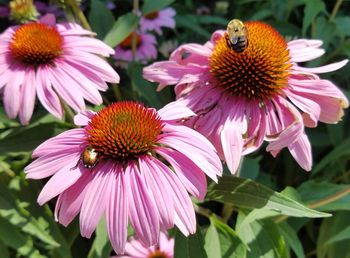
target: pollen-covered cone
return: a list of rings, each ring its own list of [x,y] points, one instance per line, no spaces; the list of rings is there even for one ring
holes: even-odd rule
[[[230,44],[230,40],[226,31],[218,31],[213,34],[211,40],[204,45],[194,44],[186,44],[181,46],[172,53],[169,61],[156,62],[144,69],[144,77],[151,81],[159,83],[159,90],[168,85],[174,85],[178,103],[183,103],[198,114],[188,122],[191,126],[208,137],[217,149],[220,156],[227,164],[232,173],[236,172],[240,162],[241,156],[252,152],[261,146],[264,140],[269,142],[267,149],[275,157],[283,147],[287,147],[292,155],[301,167],[308,171],[312,166],[312,156],[310,143],[303,127],[316,127],[318,122],[335,123],[339,121],[343,115],[343,109],[348,107],[348,100],[344,95],[331,81],[319,78],[318,74],[336,70],[344,66],[349,60],[345,60],[320,67],[312,68],[304,68],[297,63],[304,62],[317,58],[325,52],[320,47],[323,41],[302,39],[294,40],[287,43],[281,35],[272,27],[262,22],[246,22],[247,34],[247,42],[243,52],[237,52]]]
[[[75,116],[75,124],[84,127],[67,131],[41,144],[33,153],[34,161],[24,169],[29,179],[40,179],[52,176],[46,184],[38,197],[40,206],[58,195],[55,213],[56,220],[67,226],[80,211],[80,228],[82,236],[90,237],[104,213],[105,214],[108,234],[113,247],[116,253],[123,253],[127,237],[128,219],[139,240],[147,246],[158,244],[160,230],[165,230],[176,225],[185,236],[194,233],[196,229],[195,213],[189,193],[199,199],[203,199],[206,193],[206,175],[215,181],[222,172],[222,165],[213,145],[201,134],[181,124],[182,119],[195,115],[192,111],[175,102],[169,104],[157,112],[156,110],[134,102],[119,102],[106,107],[97,113],[86,111]]]
[[[11,118],[15,118],[18,114],[21,124],[28,124],[34,110],[36,95],[44,107],[52,114],[61,119],[63,115],[61,99],[77,112],[85,109],[84,99],[96,105],[103,103],[99,91],[105,91],[108,87],[106,82],[119,83],[119,76],[101,56],[107,57],[114,54],[114,50],[99,40],[91,37],[94,33],[83,29],[79,25],[71,23],[56,24],[54,16],[48,14],[38,22],[27,23],[20,26],[10,27],[0,35],[0,88],[3,93],[3,102],[6,113]]]
[[[114,256],[110,258],[174,258],[174,238],[168,238],[166,234],[160,231],[159,242],[157,245],[147,247],[140,241],[136,238],[130,238],[126,244],[125,250],[125,254],[120,256]]]

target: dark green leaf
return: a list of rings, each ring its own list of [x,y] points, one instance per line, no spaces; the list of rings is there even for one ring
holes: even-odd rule
[[[29,152],[36,148],[40,144],[47,139],[51,137],[56,135],[60,131],[57,127],[57,123],[49,123],[45,124],[40,124],[35,126],[25,127],[13,128],[6,137],[0,140],[0,155],[6,155],[10,153],[14,153]]]
[[[114,17],[111,11],[107,8],[105,3],[104,3],[99,0],[91,0],[91,5],[89,15],[89,21],[93,31],[97,33],[97,37],[100,39],[103,39],[112,27],[113,23],[115,22]]]
[[[329,245],[334,243],[337,242],[350,239],[350,226],[346,227],[343,231],[342,229],[339,233],[336,234],[328,240],[325,244],[325,245]]]
[[[182,27],[186,29],[190,30],[196,34],[197,34],[209,39],[211,35],[209,31],[205,30],[199,23],[198,18],[197,16],[188,14],[189,15],[177,15],[175,18],[177,27]]]
[[[242,258],[246,257],[247,249],[247,247],[238,236],[234,230],[226,224],[220,221],[214,217],[211,217],[210,220],[212,224],[210,225],[214,225],[216,229],[219,236],[219,239],[221,247],[221,254],[220,258]]]
[[[253,180],[257,177],[260,170],[260,166],[259,163],[261,159],[261,157],[256,158],[252,159],[254,158],[245,157],[243,160],[243,162],[239,172],[239,176],[241,177],[248,178]]]
[[[104,218],[99,224],[97,227],[96,232],[96,236],[89,252],[88,258],[90,258],[109,257],[110,252],[111,254],[112,247],[111,247],[107,233],[106,226]]]
[[[176,0],[145,0],[143,5],[142,8],[142,14],[145,15],[159,10],[163,9],[173,3]]]
[[[135,62],[131,62],[128,67],[128,73],[131,80],[132,85],[133,89],[135,89],[140,97],[144,98],[148,103],[150,105],[156,108],[159,108],[163,106],[163,105],[160,98],[159,93],[156,92],[155,88],[152,83],[146,80],[142,77],[142,67],[139,63]]]
[[[5,244],[1,241],[0,242],[0,253],[2,258],[10,258],[10,254],[8,249]]]
[[[339,32],[342,33],[342,36],[350,36],[350,17],[348,16],[338,16],[340,17],[336,17],[335,21],[337,25]]]
[[[224,176],[220,179],[218,184],[211,184],[208,189],[207,200],[214,200],[222,202],[227,202],[239,207],[251,209],[261,208],[262,209],[271,209],[285,215],[296,217],[328,217],[330,214],[319,212],[306,207],[300,203],[285,196],[249,179],[240,178],[231,176]]]
[[[182,234],[179,230],[176,230],[175,237],[175,243],[174,258],[207,258],[207,255],[204,248],[204,242],[203,237],[199,228],[198,227],[196,233],[187,237]]]
[[[345,140],[344,139],[343,143],[339,145],[326,155],[319,163],[315,165],[314,170],[313,168],[312,173],[313,177],[315,175],[328,165],[333,162],[343,157],[349,157],[350,155],[350,140],[349,138]]]
[[[278,225],[278,229],[281,234],[284,238],[287,244],[294,252],[298,258],[303,258],[305,257],[303,247],[300,240],[299,239],[295,230],[286,223],[281,223]]]
[[[286,258],[288,257],[286,244],[283,237],[280,233],[277,226],[274,222],[267,220],[261,220],[257,221],[250,223],[243,227],[240,227],[240,229],[237,233],[238,235],[249,248],[250,249],[247,254],[247,258]],[[239,216],[243,216],[241,212]]]
[[[114,23],[112,28],[108,33],[104,39],[104,42],[109,45],[109,46],[114,47],[124,40],[130,33],[136,30],[138,23],[139,17],[132,13],[128,13],[124,15],[119,17],[117,21]]]
[[[342,193],[342,198],[337,198],[330,202],[326,202],[321,205],[317,207],[317,209],[323,211],[346,210],[350,210],[350,195],[349,188],[350,190],[350,185],[340,184],[335,184],[327,182],[323,182],[307,181],[301,185],[298,189],[298,191],[301,196],[304,203],[310,204],[316,202],[320,200],[329,199]]]
[[[306,1],[306,3],[304,11],[303,25],[302,30],[304,36],[306,32],[306,31],[313,21],[317,15],[325,10],[325,5],[323,1],[321,0],[308,0],[310,1]]]

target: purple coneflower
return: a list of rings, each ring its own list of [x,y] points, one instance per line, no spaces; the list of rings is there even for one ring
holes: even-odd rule
[[[221,162],[210,142],[202,135],[178,122],[187,117],[194,115],[192,111],[173,102],[158,111],[134,102],[120,102],[111,105],[96,113],[86,111],[76,116],[75,123],[85,127],[69,130],[47,141],[34,150],[33,155],[34,161],[24,169],[29,179],[40,179],[52,176],[39,195],[38,200],[40,205],[59,195],[55,211],[56,220],[67,226],[80,211],[80,228],[82,236],[89,238],[105,213],[108,234],[115,252],[122,253],[126,244],[128,220],[139,238],[146,246],[157,245],[160,231],[176,226],[186,235],[196,232],[196,222],[194,209],[188,192],[199,199],[203,199],[206,193],[206,174],[215,181],[222,172]]]

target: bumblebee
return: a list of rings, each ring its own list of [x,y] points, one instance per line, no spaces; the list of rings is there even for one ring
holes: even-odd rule
[[[231,49],[238,53],[240,53],[244,51],[248,46],[248,31],[246,27],[242,21],[237,19],[233,19],[228,23],[227,28],[226,38],[227,44]]]

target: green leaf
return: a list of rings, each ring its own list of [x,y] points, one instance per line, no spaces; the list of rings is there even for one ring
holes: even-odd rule
[[[5,245],[10,247],[15,250],[18,254],[22,255],[25,257],[42,257],[38,251],[34,248],[32,239],[27,235],[24,235],[20,230],[9,223],[4,219],[0,217],[0,239]]]
[[[314,169],[312,171],[312,176],[314,176],[318,173],[324,168],[328,165],[337,160],[344,157],[349,157],[350,155],[350,140],[349,138],[345,140],[344,140],[342,144],[341,144],[336,147],[324,157],[322,159],[319,163],[315,165]]]
[[[142,77],[143,72],[142,71],[143,68],[139,63],[135,62],[130,62],[127,70],[129,77],[130,77],[133,89],[137,91],[138,95],[145,99],[148,103],[150,105],[158,109],[162,107],[163,105],[160,98],[159,94],[156,92],[155,88],[152,83],[146,80]]]
[[[194,15],[187,14],[185,15],[177,15],[175,18],[177,27],[181,27],[189,30],[196,34],[200,35],[206,38],[210,38],[211,34],[206,30],[199,24],[198,17]]]
[[[146,15],[153,12],[163,9],[173,3],[176,0],[145,0],[143,5],[142,8],[142,14],[145,15]]]
[[[89,21],[93,31],[97,33],[97,37],[102,40],[110,30],[111,29],[114,22],[115,22],[114,17],[111,11],[107,8],[105,3],[104,3],[99,0],[91,0],[91,5],[89,15]]]
[[[346,211],[347,212],[338,212],[331,218],[322,221],[318,236],[317,243],[317,258],[329,258],[342,257],[346,258],[350,257],[350,247],[348,240],[337,241],[330,244],[329,243],[330,240],[337,235],[343,230],[349,226],[349,222],[350,212]]]
[[[247,249],[248,248],[242,241],[238,236],[234,230],[226,224],[220,221],[216,218],[212,216],[210,219],[212,225],[214,225],[216,229],[219,236],[219,238],[221,249],[221,253],[223,255],[218,257],[222,258],[244,258],[246,257]]]
[[[109,241],[106,228],[105,219],[103,219],[99,224],[96,229],[96,236],[93,243],[88,255],[88,258],[108,257],[111,252],[112,248]]]
[[[225,29],[228,23],[228,20],[218,16],[203,15],[199,15],[201,16],[198,16],[198,22],[202,24],[215,24],[224,26]]]
[[[204,247],[208,256],[208,258],[213,258],[222,257],[220,248],[220,244],[219,235],[215,226],[213,223],[211,223],[205,235],[204,243],[205,241]]]
[[[2,241],[0,241],[0,253],[2,258],[10,258],[10,254],[8,249]]]
[[[56,135],[60,131],[57,127],[57,123],[49,123],[45,124],[40,124],[35,126],[14,128],[10,130],[8,135],[4,138],[0,139],[0,155],[7,155],[10,153],[15,153],[30,152],[40,144],[47,139],[51,137]]]
[[[203,237],[199,228],[197,227],[196,233],[187,237],[185,236],[178,230],[175,231],[175,239],[174,258],[207,258],[207,255],[204,248],[204,242]]]
[[[239,172],[239,176],[241,177],[248,178],[253,180],[257,178],[258,175],[260,170],[260,166],[259,163],[261,159],[261,156],[257,158],[251,158],[245,157],[243,160],[243,162]]]
[[[337,25],[339,32],[343,34],[343,36],[350,36],[350,17],[348,16],[339,16],[335,18],[335,21]]]
[[[306,4],[304,10],[304,14],[302,30],[303,35],[305,35],[306,31],[311,24],[312,22],[318,14],[324,11],[325,11],[325,5],[323,1],[321,0],[308,0],[310,1],[306,1]]]
[[[247,258],[286,258],[288,257],[286,244],[283,237],[280,233],[276,224],[271,221],[267,220],[258,220],[260,221],[255,221],[243,227],[240,227],[240,230],[237,232],[239,237],[242,239],[245,244],[249,246],[250,249],[247,254]],[[239,216],[244,216],[241,212]]]
[[[347,227],[343,230],[342,230],[329,239],[325,244],[325,245],[329,245],[337,242],[350,239],[350,226]]]
[[[251,209],[261,208],[262,209],[271,209],[285,215],[296,217],[327,217],[332,215],[313,210],[306,207],[302,204],[268,188],[265,186],[249,179],[240,178],[231,176],[224,176],[220,179],[218,184],[211,184],[209,187],[206,199],[210,200],[214,200],[222,202],[227,202],[239,207]]]
[[[303,247],[294,229],[291,227],[286,223],[281,223],[278,225],[278,229],[281,234],[284,238],[287,244],[294,252],[298,258],[305,258]]]
[[[119,17],[117,21],[114,23],[112,28],[105,37],[104,40],[105,43],[112,47],[114,47],[124,40],[129,34],[136,30],[138,23],[139,17],[132,13],[128,13],[124,15]]]
[[[298,191],[301,196],[304,203],[311,203],[315,202],[319,200],[332,198],[342,193],[344,193],[341,198],[334,199],[332,202],[327,202],[322,205],[317,207],[317,210],[325,211],[344,210],[350,210],[350,194],[348,190],[350,189],[350,185],[342,184],[335,184],[327,182],[316,182],[311,180],[302,184],[298,189]]]

